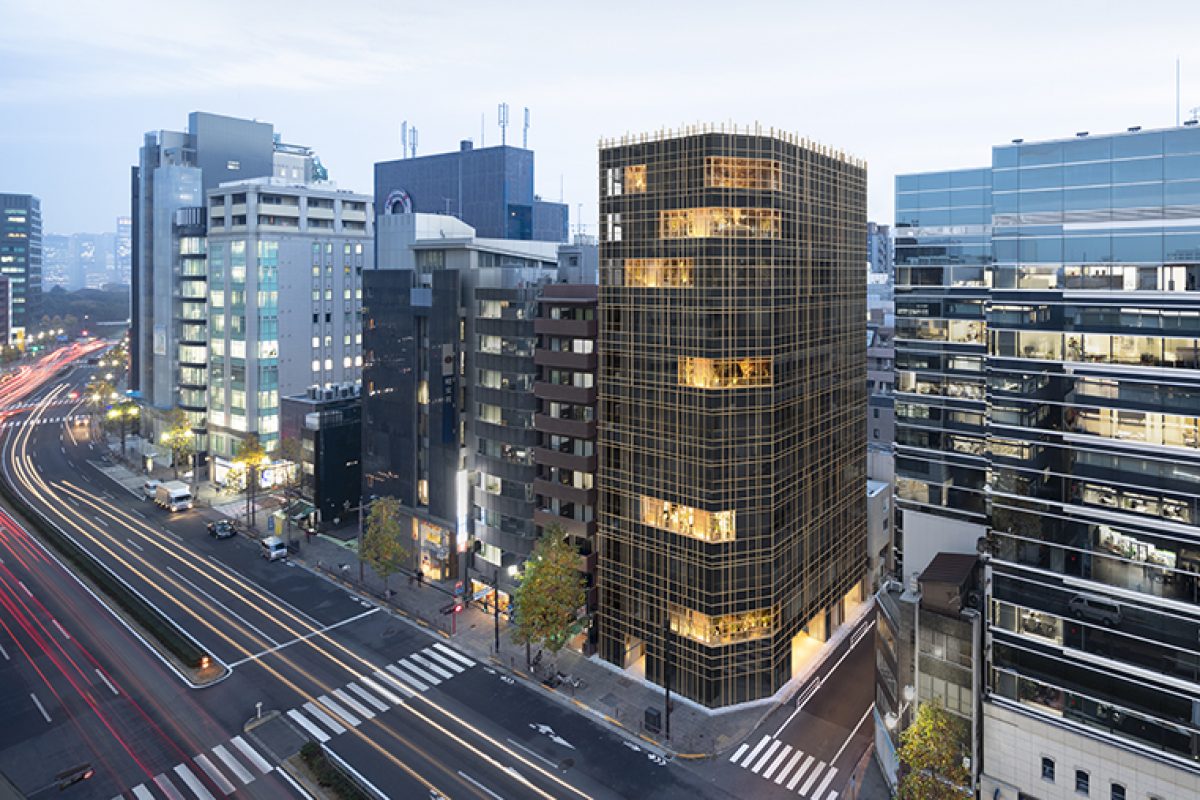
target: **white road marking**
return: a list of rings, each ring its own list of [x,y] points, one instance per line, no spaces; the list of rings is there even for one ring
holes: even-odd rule
[[[737,763],[741,757],[749,748],[749,743],[742,743],[738,748],[734,754],[730,759],[731,762]]]
[[[397,663],[403,666],[426,681],[431,685],[437,685],[441,680],[419,668],[406,659],[400,659]],[[422,690],[427,687],[421,686]]]
[[[362,719],[374,719],[375,713],[347,693],[341,689],[336,689],[331,693]]]
[[[148,519],[145,514],[136,509],[130,509],[132,513],[144,519]]]
[[[778,737],[782,732],[792,721],[823,685],[823,679],[818,676],[814,682],[809,685],[801,696],[797,698],[795,709],[773,735]]]
[[[355,683],[351,682],[345,688],[352,692],[380,712],[384,712],[388,710],[389,706],[367,691]]]
[[[69,641],[71,637],[63,627],[57,620],[52,618],[52,622],[62,636]]]
[[[155,800],[153,794],[143,785],[136,786],[132,790],[133,793],[138,800]]]
[[[33,598],[33,594],[31,592],[22,581],[18,581],[18,584],[23,591],[25,592],[28,597]]]
[[[205,788],[203,784],[191,771],[185,764],[180,764],[175,766],[174,770],[180,778],[196,796],[202,800],[215,800],[212,794]]]
[[[227,751],[223,745],[217,745],[211,750],[239,780],[245,785],[250,784],[255,778]]]
[[[236,788],[212,763],[205,754],[199,754],[193,759],[198,766],[203,770],[225,795],[232,794]]]
[[[301,714],[297,710],[293,709],[287,712],[288,716],[303,728],[311,736],[321,743],[327,742],[330,738],[325,732],[309,721]]]
[[[439,651],[461,662],[468,668],[474,666],[475,662],[469,658],[446,646],[440,643],[436,643],[432,646]]]
[[[119,695],[118,691],[105,674],[98,668],[94,670],[101,680],[110,690],[115,695]]]
[[[379,671],[375,673],[375,677],[400,691],[410,697],[415,696],[416,692],[406,684],[384,671]]]
[[[5,660],[11,660],[9,655],[5,649],[1,644],[0,646],[0,655],[4,655],[3,656]]]
[[[776,758],[762,775],[764,779],[770,780],[772,776],[791,752],[792,748],[790,745],[786,745],[779,751],[779,755]]]
[[[264,775],[268,773],[272,770],[272,766],[264,759],[239,735],[231,738],[231,743]]]
[[[165,568],[178,579],[202,595],[267,641],[277,646],[278,644],[274,639],[211,594],[170,566]]]
[[[358,679],[369,689],[382,697],[393,705],[400,705],[404,699],[397,695],[373,679],[364,675]]]
[[[144,548],[134,540],[127,537],[126,540],[130,545],[140,552],[144,552]]]
[[[507,738],[507,741],[511,744],[523,750],[547,764],[552,768],[557,769],[559,765],[555,763],[541,754],[518,742],[511,738]]]
[[[751,769],[751,772],[757,774],[764,766],[773,754],[783,743],[779,740],[774,740],[763,755]]]
[[[450,659],[438,653],[431,648],[427,648],[420,654],[424,657],[432,664],[441,665],[453,670],[453,674],[464,672],[465,667]]]
[[[786,787],[788,791],[793,791],[799,782],[811,766],[816,761],[815,757],[810,755],[796,772],[788,783]]]
[[[804,753],[797,749],[791,759],[779,773],[775,779],[775,784],[780,785],[786,779],[788,775],[798,762],[804,757]]]
[[[831,767],[825,777],[817,787],[813,793],[813,797],[816,798],[820,797],[821,795],[831,782],[838,771],[836,768]]]
[[[282,649],[350,623],[371,615],[379,611],[379,607],[375,607],[370,610],[327,626],[281,644],[276,643],[273,647],[230,664],[230,668],[239,666],[250,661],[258,659]]]
[[[336,735],[344,733],[346,729],[324,711],[311,702],[305,702],[303,707],[314,717],[324,724],[331,731]]]
[[[160,773],[153,778],[154,782],[170,800],[184,800],[182,795],[170,780],[168,776],[164,773]]]
[[[361,724],[361,720],[356,717],[351,713],[347,711],[335,701],[327,695],[322,695],[319,699],[320,703],[336,716],[353,727],[357,727]]]
[[[805,783],[800,787],[799,792],[801,794],[807,794],[809,790],[821,774],[827,764],[823,760],[817,764],[817,765],[813,772],[809,776]]]
[[[411,653],[409,658],[424,667],[439,675],[444,679],[451,679],[455,674],[447,671],[441,667],[437,666],[434,662],[418,653]]]
[[[456,772],[462,778],[470,783],[496,800],[503,800],[502,797],[478,781],[460,770]]]
[[[30,696],[47,723],[51,723],[51,718],[38,698],[35,693],[30,693]]]
[[[850,741],[855,735],[864,723],[867,718],[874,709],[875,705],[873,702],[866,710],[855,727],[848,736],[832,759],[830,760],[830,764],[834,764],[842,754],[848,745]]]
[[[742,767],[748,767],[762,749],[769,742],[771,737],[768,735],[764,735],[760,741],[746,757],[744,761],[741,764]]]

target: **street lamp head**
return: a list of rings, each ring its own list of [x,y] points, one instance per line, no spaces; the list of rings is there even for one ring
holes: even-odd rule
[[[915,687],[911,685],[905,685],[903,688],[903,697],[905,701],[911,703],[915,697]]]
[[[512,564],[507,567],[508,576],[512,577],[516,577],[518,570],[517,565]]]
[[[887,712],[884,717],[884,724],[889,731],[894,731],[898,724],[898,716],[893,712]]]

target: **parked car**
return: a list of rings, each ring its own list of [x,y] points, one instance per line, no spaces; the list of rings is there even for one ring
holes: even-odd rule
[[[147,479],[142,486],[142,494],[144,499],[155,500],[157,493],[157,489],[161,482],[161,481],[154,479]]]
[[[261,540],[261,553],[263,557],[269,561],[273,561],[286,558],[288,553],[287,546],[282,538],[275,536],[271,536]]]
[[[207,528],[209,535],[219,540],[231,538],[237,535],[237,530],[232,521],[225,519],[207,523]]]

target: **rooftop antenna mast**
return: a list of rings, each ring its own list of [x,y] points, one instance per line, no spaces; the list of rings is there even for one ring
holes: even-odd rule
[[[411,153],[411,157],[416,158],[417,154],[418,134],[418,129],[414,125],[411,129],[410,141]]]
[[[407,121],[402,121],[400,128],[401,158],[406,158],[408,150],[408,125]]]
[[[509,121],[509,107],[507,103],[500,103],[498,106],[498,124],[501,130],[502,142],[503,147],[506,143],[506,131]]]
[[[1176,64],[1176,126],[1180,126],[1180,59],[1177,55]]]
[[[530,125],[530,112],[528,107],[524,107],[524,121],[522,143],[522,149],[528,149],[528,133]]]

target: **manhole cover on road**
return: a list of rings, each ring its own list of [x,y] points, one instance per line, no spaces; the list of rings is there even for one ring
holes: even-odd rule
[[[560,770],[565,771],[569,769],[574,766],[574,762],[573,758],[563,758],[559,763]]]
[[[399,632],[397,626],[390,626],[384,629],[382,634],[382,638],[390,638],[394,636]]]

